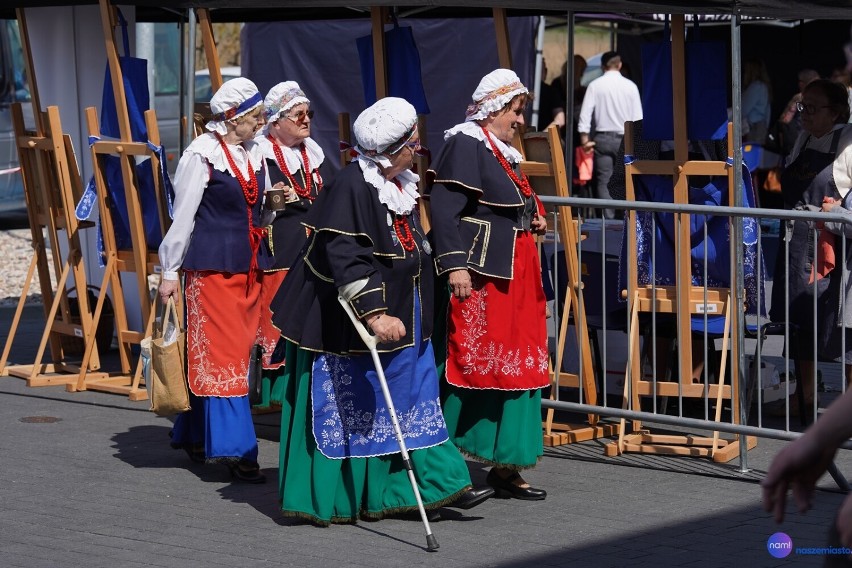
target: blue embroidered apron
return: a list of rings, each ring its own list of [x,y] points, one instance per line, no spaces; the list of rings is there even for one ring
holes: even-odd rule
[[[331,459],[380,456],[400,452],[391,420],[370,353],[350,358],[323,352],[315,358],[312,371],[311,392],[313,412],[313,431],[317,446],[321,453]],[[415,346],[379,355],[407,448],[411,450],[435,446],[449,439],[440,404],[438,382],[431,340],[421,341],[419,292],[415,288]]]

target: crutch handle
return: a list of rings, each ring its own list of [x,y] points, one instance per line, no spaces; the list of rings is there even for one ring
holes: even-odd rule
[[[352,322],[358,334],[369,349],[376,349],[378,342],[376,336],[370,334],[364,325],[355,314],[348,301],[341,296],[338,296],[338,301],[344,309]]]

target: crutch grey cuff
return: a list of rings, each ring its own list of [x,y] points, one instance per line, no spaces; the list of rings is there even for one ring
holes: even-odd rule
[[[342,298],[348,302],[359,292],[366,286],[369,281],[369,278],[363,278],[339,287],[338,289],[338,293]]]

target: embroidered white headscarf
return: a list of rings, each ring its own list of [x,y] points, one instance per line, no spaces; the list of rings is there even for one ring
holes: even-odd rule
[[[281,116],[286,114],[293,107],[301,103],[310,104],[310,101],[295,81],[286,81],[277,84],[270,90],[263,101],[264,105],[265,118],[267,123],[264,127],[264,131],[268,130],[268,125],[273,122],[277,121]]]
[[[403,98],[387,97],[378,101],[363,111],[356,119],[353,126],[356,143],[355,149],[365,181],[379,190],[379,200],[391,210],[399,214],[406,215],[412,211],[419,195],[417,185],[420,177],[407,169],[395,178],[400,182],[402,191],[391,181],[385,179],[379,166],[386,168],[391,166],[391,161],[382,153],[389,150],[394,151],[415,134],[417,122],[416,109]]]
[[[500,110],[517,95],[528,93],[528,89],[522,84],[516,73],[508,69],[499,68],[489,73],[482,78],[472,96],[473,103],[467,107],[465,121],[472,121],[484,119],[492,112]]]

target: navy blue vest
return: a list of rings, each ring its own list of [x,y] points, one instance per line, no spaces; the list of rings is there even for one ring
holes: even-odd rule
[[[248,273],[251,260],[251,251],[248,222],[248,206],[238,180],[227,172],[222,172],[210,167],[211,176],[196,214],[194,227],[186,255],[182,266],[183,270],[206,271],[215,271],[231,273]],[[272,265],[272,256],[265,238],[258,249],[257,260],[258,268],[262,270],[269,269]],[[255,227],[260,227],[262,195],[261,194],[252,209],[252,222]],[[264,176],[262,167],[257,174],[260,182]]]

